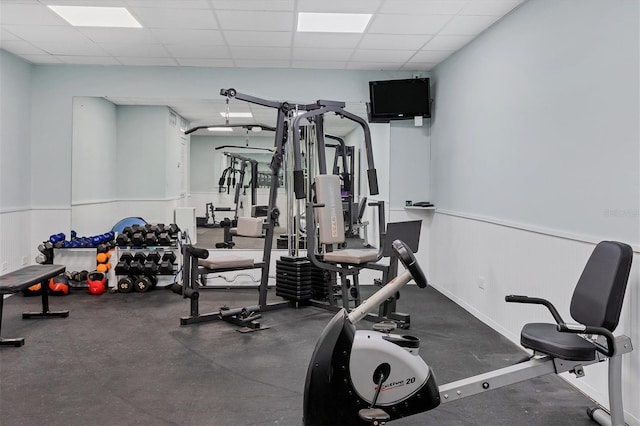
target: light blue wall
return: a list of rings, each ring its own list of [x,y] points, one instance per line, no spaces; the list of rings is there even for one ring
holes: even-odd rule
[[[165,124],[169,118],[169,108],[162,106],[117,106],[117,167],[113,170],[117,174],[119,198],[123,200],[131,199],[136,200],[165,199],[165,151],[166,131]]]
[[[114,171],[118,170],[116,153],[117,129],[116,105],[102,98],[90,97],[76,97],[73,101],[72,172],[72,204],[111,201],[117,198],[117,188],[116,175]]]
[[[30,207],[31,170],[30,166],[31,106],[31,88],[32,66],[26,62],[7,52],[0,50],[0,89],[2,94],[0,100],[0,212],[16,209],[24,209]],[[35,183],[46,186],[46,180]]]
[[[436,68],[432,74],[435,95],[432,140],[436,203],[440,209],[599,238],[611,238],[637,244],[640,236],[639,137],[639,2],[626,0],[531,0]]]
[[[431,201],[430,182],[431,168],[429,128],[429,119],[424,119],[422,126],[415,126],[413,120],[392,122],[390,126],[389,169],[389,197],[390,209],[404,207],[407,200],[414,202],[421,201]]]

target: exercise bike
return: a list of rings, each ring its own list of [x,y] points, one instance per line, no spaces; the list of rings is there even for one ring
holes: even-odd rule
[[[582,324],[569,324],[564,321],[549,301],[523,296],[506,296],[508,302],[542,304],[548,308],[557,324],[525,324],[521,336],[522,345],[534,351],[534,357],[527,361],[441,386],[437,385],[431,369],[419,355],[419,339],[406,335],[396,335],[376,324],[373,331],[357,330],[354,325],[412,279],[422,288],[427,287],[427,280],[410,249],[401,240],[395,240],[392,249],[405,267],[405,271],[348,314],[344,309],[337,313],[324,329],[314,350],[307,372],[304,395],[303,419],[304,425],[380,425],[389,421],[433,409],[442,404],[551,373],[571,372],[579,377],[584,375],[584,366],[609,359],[609,392],[610,414],[599,406],[587,411],[592,420],[604,425],[624,425],[621,385],[621,355],[632,351],[631,339],[626,336],[613,336],[612,332],[617,326],[633,254],[631,247],[625,244],[607,241],[599,243],[589,259],[575,289],[571,304],[571,316]]]

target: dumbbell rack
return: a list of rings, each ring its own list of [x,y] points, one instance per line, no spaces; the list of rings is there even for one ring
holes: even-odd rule
[[[147,276],[152,275],[157,277],[162,276],[173,276],[180,270],[182,259],[182,257],[177,243],[169,246],[149,246],[145,247],[133,246],[116,246],[114,261],[116,265],[113,269],[115,274],[115,281],[118,283],[120,279],[129,276]],[[162,252],[164,257],[164,253],[173,253],[175,259],[170,262],[171,268],[170,270],[159,270],[152,274],[141,272],[137,272],[129,274],[122,274],[118,273],[117,266],[124,253],[131,253],[134,257],[139,254],[143,254],[145,259],[151,252]],[[117,283],[115,287],[117,288]]]

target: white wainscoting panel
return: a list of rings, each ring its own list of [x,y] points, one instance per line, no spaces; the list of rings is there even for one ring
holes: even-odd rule
[[[510,294],[525,295],[546,298],[554,304],[565,320],[570,321],[569,304],[575,285],[594,246],[587,238],[583,241],[545,234],[470,218],[436,212],[431,228],[429,279],[433,286],[481,320],[519,345],[521,327],[528,322],[553,322],[550,313],[542,306],[505,303],[504,296]],[[635,351],[623,358],[623,390],[626,421],[631,424],[640,425],[640,383],[640,327],[639,314],[640,306],[640,255],[635,248],[634,261],[619,325],[614,334],[627,334],[636,346]],[[586,377],[578,380],[568,375],[564,377],[600,404],[607,406],[607,364],[586,367]]]

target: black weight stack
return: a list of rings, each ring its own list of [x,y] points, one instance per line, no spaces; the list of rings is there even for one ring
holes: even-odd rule
[[[312,275],[311,270],[312,264],[308,259],[300,257],[283,256],[281,259],[276,261],[276,295],[291,301],[302,301],[312,299]]]

